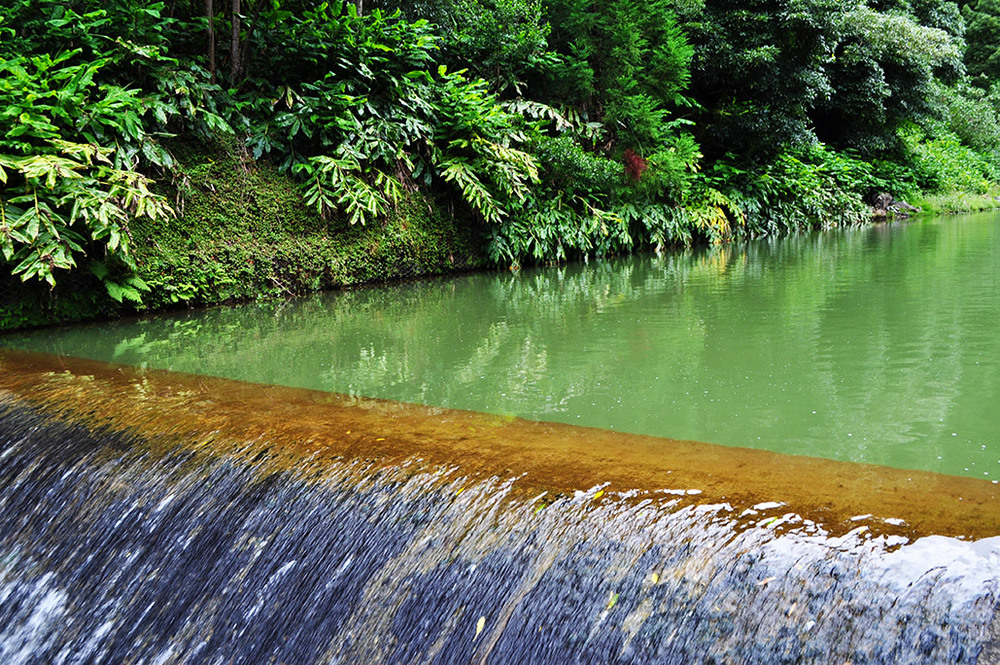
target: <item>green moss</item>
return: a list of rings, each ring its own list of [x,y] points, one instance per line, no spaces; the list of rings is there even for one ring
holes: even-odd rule
[[[303,201],[296,182],[270,164],[253,162],[234,144],[185,144],[174,146],[175,154],[182,165],[181,176],[163,191],[175,200],[179,216],[165,223],[135,223],[130,230],[139,276],[150,288],[141,304],[117,303],[109,297],[104,286],[85,267],[60,276],[57,289],[23,284],[11,277],[0,283],[5,307],[0,316],[0,330],[115,316],[157,310],[299,295],[318,290],[455,271],[484,265],[481,232],[444,213],[415,193],[401,203],[385,220],[365,226],[352,226],[340,218],[324,219]],[[115,274],[125,279],[120,267]]]

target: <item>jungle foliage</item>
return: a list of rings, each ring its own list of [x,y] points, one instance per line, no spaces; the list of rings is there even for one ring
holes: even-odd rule
[[[142,4],[133,0],[13,0],[0,7],[0,252],[13,275],[53,283],[61,271],[87,266],[115,299],[140,300],[148,286],[136,269],[135,229],[168,222],[183,209],[187,178],[175,155],[177,144],[224,139],[248,159],[265,160],[300,183],[301,195],[319,217],[361,226],[383,223],[402,205],[422,200],[482,230],[491,260],[505,266],[589,256],[864,221],[871,216],[864,199],[873,192],[988,192],[997,180],[1000,92],[992,86],[1000,59],[994,48],[1000,15],[996,0],[960,5],[946,0],[614,0],[394,0],[313,2],[308,0],[174,0]]]

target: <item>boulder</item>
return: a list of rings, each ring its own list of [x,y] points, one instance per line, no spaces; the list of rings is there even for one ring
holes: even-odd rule
[[[920,211],[918,208],[904,201],[896,200],[892,194],[885,192],[880,192],[871,196],[869,201],[873,210],[873,217],[879,219],[891,217],[898,217],[903,218],[908,217],[911,213]]]

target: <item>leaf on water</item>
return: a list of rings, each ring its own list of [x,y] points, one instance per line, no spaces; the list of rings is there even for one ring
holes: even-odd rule
[[[485,616],[481,616],[478,620],[476,626],[476,631],[474,639],[478,637],[484,628],[485,626]]]
[[[595,500],[599,498],[604,494],[604,490],[600,490],[594,495],[593,499]]]
[[[652,584],[658,584],[659,579],[659,575],[656,572],[652,573],[651,578]]]
[[[376,441],[377,442],[385,441],[385,438],[377,438]]]
[[[606,609],[610,610],[614,607],[617,602],[619,595],[617,592],[612,592]]]

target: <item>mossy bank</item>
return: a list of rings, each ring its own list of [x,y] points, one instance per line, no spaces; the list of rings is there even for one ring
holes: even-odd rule
[[[162,187],[178,214],[165,222],[136,221],[127,229],[138,270],[132,272],[106,261],[101,248],[92,248],[77,270],[60,273],[55,289],[37,281],[24,282],[8,273],[0,276],[0,332],[163,311],[302,295],[310,292],[493,267],[486,255],[486,237],[482,225],[416,193],[409,193],[386,217],[366,225],[351,225],[341,216],[324,217],[304,201],[301,185],[269,162],[252,160],[236,141],[207,144],[186,142],[172,147],[181,166],[175,181]],[[991,194],[955,194],[916,201],[925,211],[945,213],[997,208],[998,198]]]
[[[313,291],[445,273],[484,267],[481,231],[466,220],[459,220],[417,194],[408,195],[383,219],[368,225],[351,225],[339,217],[325,219],[303,200],[300,185],[266,161],[253,161],[234,144],[182,144],[173,149],[181,165],[179,177],[166,190],[178,214],[165,222],[135,221],[128,230],[138,270],[133,274],[102,262],[99,250],[91,250],[76,271],[59,274],[56,288],[37,282],[24,283],[6,273],[0,280],[0,331],[274,297],[290,297]],[[111,274],[103,281],[97,277],[106,266]]]

